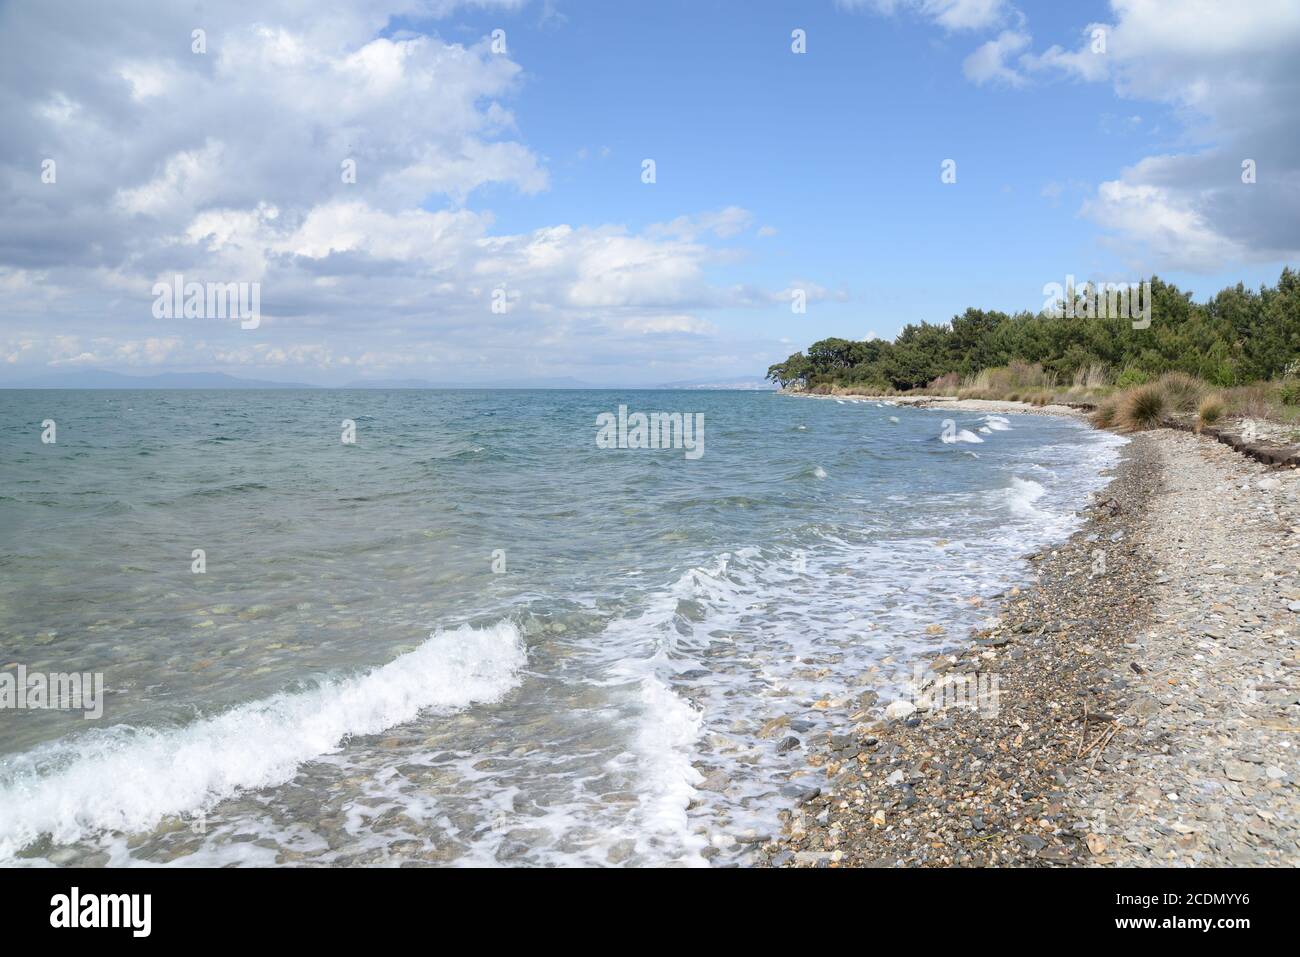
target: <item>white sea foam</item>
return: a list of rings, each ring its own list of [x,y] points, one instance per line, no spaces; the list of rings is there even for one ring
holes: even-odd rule
[[[326,681],[305,692],[280,694],[242,705],[179,729],[157,730],[118,726],[65,739],[10,758],[0,789],[0,861],[45,833],[61,844],[106,831],[140,832],[154,828],[163,818],[205,808],[242,790],[273,786],[289,781],[303,762],[337,751],[348,737],[374,734],[411,720],[427,709],[452,710],[498,699],[517,684],[526,656],[521,634],[513,623],[501,622],[485,628],[464,627],[437,632],[417,648],[363,675]]]
[[[828,476],[826,472],[821,466],[815,466],[812,473],[815,478],[824,479]]]
[[[986,424],[987,429],[993,431],[1007,431],[1012,429],[1008,419],[1004,417],[995,415],[985,415],[982,419]]]
[[[966,429],[962,429],[953,434],[943,433],[940,437],[945,444],[963,443],[982,443],[984,440],[974,433]]]
[[[642,826],[651,834],[667,834],[677,838],[688,855],[687,862],[702,865],[707,862],[698,854],[705,842],[691,833],[688,808],[696,794],[695,786],[703,780],[702,774],[692,764],[692,753],[703,727],[703,716],[656,675],[648,674],[641,683],[641,699],[646,712],[635,741],[642,777],[648,784],[641,796],[640,814]]]
[[[922,512],[889,528],[883,537],[848,535],[849,541],[823,530],[799,544],[740,548],[693,567],[647,596],[634,613],[610,621],[590,650],[605,666],[598,671],[600,687],[617,689],[618,714],[632,716],[626,754],[608,766],[634,774],[637,808],[620,816],[605,806],[549,805],[556,838],[577,820],[599,830],[601,851],[588,858],[603,863],[604,847],[631,837],[638,863],[700,863],[703,842],[725,850],[736,847],[735,836],[773,832],[776,812],[786,802],[773,794],[802,763],[796,754],[784,755],[756,731],[775,717],[819,719],[807,706],[812,700],[845,701],[837,715],[850,712],[859,689],[848,679],[875,665],[882,695],[901,688],[914,657],[933,648],[924,628],[939,619],[953,631],[980,625],[980,618],[963,603],[952,609],[951,595],[992,595],[1023,574],[1018,556],[1068,533],[1080,495],[1101,482],[1095,467],[1109,462],[1110,451],[1083,452],[1077,442],[1059,446],[1071,454],[1039,483],[1008,475],[1009,487],[961,493],[951,507],[975,520],[937,552],[930,533],[932,518]],[[534,860],[564,862],[564,857],[539,849]],[[1020,471],[1033,449],[1005,464]],[[862,574],[860,570],[888,566],[889,575]]]
[[[1010,487],[1006,490],[1008,505],[1012,513],[1022,517],[1039,517],[1044,514],[1035,504],[1045,495],[1045,489],[1041,484],[1033,480],[1022,479],[1018,477],[1012,477]]]

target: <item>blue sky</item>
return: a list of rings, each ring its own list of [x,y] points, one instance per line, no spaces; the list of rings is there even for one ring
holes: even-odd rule
[[[779,235],[740,243],[747,261],[718,275],[758,283],[808,279],[851,296],[848,302],[822,304],[794,325],[860,339],[869,330],[890,338],[906,321],[944,321],[967,306],[1037,310],[1043,283],[1066,272],[1119,275],[1140,264],[1101,245],[1102,229],[1076,213],[1087,190],[1147,156],[1196,146],[1170,105],[1118,97],[1111,87],[1059,75],[1023,88],[976,86],[963,76],[963,61],[974,46],[970,32],[947,32],[920,17],[847,11],[829,3],[757,2],[739,17],[736,3],[679,1],[658,4],[633,16],[620,4],[574,4],[561,24],[527,9],[510,18],[480,15],[469,19],[484,33],[505,22],[512,53],[530,74],[516,107],[526,140],[551,160],[551,190],[516,203],[499,193],[486,202],[506,229],[530,229],[558,221],[598,223],[617,219],[637,229],[694,210],[740,205]],[[1086,24],[1106,21],[1107,3],[1022,3],[1044,45],[1077,46]],[[1166,277],[1203,295],[1233,283],[1275,282],[1282,263],[1200,272],[1164,268]],[[758,320],[773,335],[792,335],[790,310],[775,308]],[[660,178],[652,189],[639,182],[640,159],[655,157]],[[795,26],[807,31],[808,53],[792,55],[790,33]],[[957,184],[940,183],[940,163],[950,157],[958,163]]]
[[[1203,297],[1226,285],[1272,283],[1299,248],[1300,168],[1293,116],[1300,34],[1295,5],[1265,0],[1247,7],[1145,0],[1065,4],[995,0],[877,0],[653,3],[367,0],[334,17],[311,23],[294,3],[233,4],[219,20],[140,3],[115,26],[90,6],[82,33],[10,5],[0,13],[9,54],[2,117],[17,140],[0,154],[0,201],[9,207],[0,241],[0,376],[91,366],[138,372],[199,368],[315,382],[392,377],[575,376],[592,382],[644,382],[751,375],[822,335],[892,337],[906,321],[943,322],[967,306],[1037,310],[1045,284],[1073,276],[1128,281],[1154,272]],[[260,280],[266,321],[255,331],[194,321],[161,326],[146,310],[152,281],[178,271],[215,281]],[[45,154],[66,156],[64,183],[81,164],[99,163],[94,185],[34,186],[32,171]],[[350,192],[323,173],[349,152],[360,157],[361,182]],[[515,291],[509,316],[481,309],[496,285]],[[203,20],[213,49],[198,57],[185,48],[196,20]],[[41,66],[90,56],[84,76]],[[106,150],[95,138],[117,135],[149,142]],[[1241,159],[1257,160],[1258,183],[1240,183]],[[808,290],[807,313],[791,313],[790,289]],[[791,52],[793,29],[806,30],[807,53]],[[655,160],[657,182],[641,182],[642,159]],[[957,182],[940,182],[943,160],[956,161]],[[505,55],[489,49],[495,29],[505,30]],[[1092,30],[1102,28],[1108,49],[1090,51]]]

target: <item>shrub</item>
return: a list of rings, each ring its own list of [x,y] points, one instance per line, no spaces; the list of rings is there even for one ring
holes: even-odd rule
[[[1290,406],[1300,406],[1300,379],[1293,379],[1291,380],[1286,380],[1282,383],[1280,391],[1280,397],[1283,404]]]
[[[1118,418],[1121,425],[1130,430],[1135,431],[1158,427],[1167,410],[1167,400],[1164,391],[1156,384],[1148,384],[1132,389],[1123,396],[1119,408]]]
[[[1198,431],[1212,424],[1221,418],[1225,410],[1223,399],[1217,395],[1209,395],[1202,400],[1199,406],[1197,423]]]
[[[1092,423],[1099,428],[1110,428],[1117,424],[1119,408],[1119,396],[1109,396],[1100,402],[1092,414]]]
[[[1116,385],[1122,388],[1128,388],[1147,383],[1151,377],[1146,373],[1136,366],[1127,366],[1120,374],[1116,381]]]
[[[1196,409],[1205,395],[1205,385],[1193,377],[1181,372],[1165,373],[1155,384],[1164,394],[1169,408],[1176,412],[1190,412]]]

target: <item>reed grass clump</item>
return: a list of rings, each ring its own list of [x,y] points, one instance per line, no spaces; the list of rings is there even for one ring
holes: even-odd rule
[[[1112,428],[1118,423],[1120,399],[1120,395],[1113,395],[1105,398],[1098,403],[1090,419],[1096,427],[1106,429]]]
[[[1159,426],[1168,409],[1168,400],[1164,391],[1157,382],[1134,388],[1125,393],[1120,403],[1117,417],[1119,425],[1131,431],[1141,431]]]
[[[1198,408],[1197,429],[1199,431],[1213,424],[1221,418],[1225,410],[1225,403],[1219,395],[1207,395],[1200,403]]]

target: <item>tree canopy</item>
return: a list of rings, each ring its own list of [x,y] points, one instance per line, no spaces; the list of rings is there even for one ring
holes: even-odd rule
[[[946,324],[908,324],[893,341],[826,338],[768,368],[767,378],[783,386],[853,385],[903,390],[920,387],[949,372],[962,376],[1015,361],[1037,363],[1065,379],[1095,362],[1107,365],[1121,378],[1140,381],[1178,370],[1224,387],[1278,377],[1300,357],[1300,274],[1287,266],[1276,285],[1252,290],[1241,284],[1223,290],[1203,304],[1156,276],[1151,279],[1151,322],[1147,328],[1136,328],[1129,318],[1056,317],[1046,312],[1013,314],[970,308]]]

